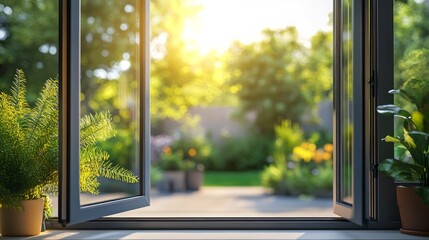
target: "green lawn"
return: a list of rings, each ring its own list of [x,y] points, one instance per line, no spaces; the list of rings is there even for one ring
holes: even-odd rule
[[[206,170],[204,178],[204,186],[261,186],[260,176],[263,171],[256,171],[234,172],[207,172]]]

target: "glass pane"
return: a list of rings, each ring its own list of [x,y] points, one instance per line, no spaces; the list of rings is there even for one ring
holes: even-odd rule
[[[342,18],[343,22],[342,37],[342,73],[340,87],[341,85],[340,102],[341,107],[340,112],[341,116],[340,123],[341,140],[340,145],[340,164],[341,178],[340,197],[342,201],[347,203],[352,204],[353,190],[353,184],[352,180],[353,176],[352,169],[353,160],[352,156],[353,150],[353,43],[352,20],[352,0],[344,0],[342,5],[343,11]]]
[[[81,130],[80,135],[81,139],[80,182],[80,200],[82,205],[102,201],[114,200],[139,194],[136,176],[140,167],[140,152],[139,121],[140,117],[139,108],[140,97],[138,93],[140,85],[139,65],[141,65],[139,39],[139,0],[82,0],[81,7],[82,16],[81,21]]]

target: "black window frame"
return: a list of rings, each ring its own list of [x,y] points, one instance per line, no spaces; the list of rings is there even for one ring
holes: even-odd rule
[[[144,127],[150,125],[149,102],[149,47],[148,43],[149,33],[147,26],[148,22],[149,0],[140,0],[142,11],[139,21],[140,27],[145,30],[140,32],[140,58],[142,62],[140,67],[139,91],[141,103],[139,107],[140,117],[140,131],[139,135],[140,143],[139,150],[140,162],[138,170],[139,184],[138,195],[130,197],[85,205],[81,205],[80,200],[79,182],[80,162],[80,94],[81,66],[80,59],[81,49],[80,45],[81,39],[81,28],[80,24],[81,8],[81,0],[60,0],[59,5],[60,23],[60,53],[59,62],[60,69],[59,73],[60,125],[60,146],[59,197],[59,214],[58,221],[64,226],[91,220],[100,217],[147,206],[149,205],[150,183],[149,173],[150,167],[150,129]]]
[[[376,114],[375,106],[393,101],[393,97],[386,93],[393,87],[393,1],[377,0],[354,0],[362,3],[363,33],[364,54],[361,60],[365,67],[370,70],[364,74],[366,84],[362,86],[365,93],[362,97],[362,102],[365,114],[365,123],[362,132],[366,143],[364,152],[365,162],[363,173],[365,190],[362,194],[362,201],[365,226],[360,226],[341,218],[209,218],[152,218],[103,218],[65,227],[54,220],[47,223],[49,229],[179,229],[244,229],[252,230],[259,229],[383,229],[395,229],[399,227],[394,189],[392,180],[378,174],[376,167],[378,161],[393,155],[393,148],[380,142],[380,136],[384,136],[393,129],[393,122],[386,124],[386,120]],[[60,27],[60,32],[64,32],[67,25],[63,21]],[[69,86],[62,85],[64,94],[66,94]],[[62,68],[69,63],[60,60]],[[65,109],[70,107],[63,102],[61,106]],[[63,121],[67,119],[67,113],[62,115]],[[61,4],[72,0],[59,0]],[[68,149],[63,148],[62,157]],[[71,54],[65,48],[65,54]],[[60,205],[61,209],[66,206]]]

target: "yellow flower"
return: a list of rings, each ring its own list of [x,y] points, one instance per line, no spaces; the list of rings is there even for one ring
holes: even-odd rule
[[[198,154],[197,153],[196,149],[192,148],[188,150],[188,154],[190,157],[194,157]]]
[[[299,161],[301,159],[305,161],[306,162],[310,162],[314,155],[314,152],[310,151],[306,148],[304,148],[310,146],[306,143],[307,144],[301,144],[301,146],[295,147],[293,150],[293,158],[295,161]]]

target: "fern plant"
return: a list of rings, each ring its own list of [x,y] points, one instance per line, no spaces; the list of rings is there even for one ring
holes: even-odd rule
[[[11,90],[11,94],[0,93],[0,203],[5,207],[19,207],[22,200],[40,198],[45,194],[55,190],[58,183],[58,166],[59,162],[58,135],[58,79],[51,79],[47,80],[34,107],[30,107],[25,97],[26,93],[26,79],[23,70],[17,70]],[[104,177],[130,183],[137,183],[139,179],[131,171],[111,163],[107,152],[97,146],[97,142],[104,141],[114,136],[115,133],[109,112],[102,112],[82,117],[80,124],[81,132],[80,185],[80,191],[95,194],[99,193],[99,177]]]

